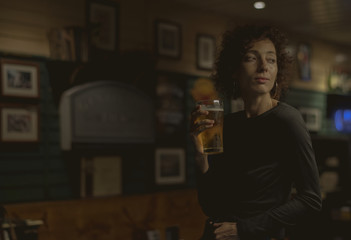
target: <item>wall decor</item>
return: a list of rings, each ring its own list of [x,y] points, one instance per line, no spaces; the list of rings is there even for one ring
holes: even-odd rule
[[[306,124],[307,129],[310,131],[316,132],[320,130],[321,128],[321,110],[317,108],[302,107],[298,108]]]
[[[118,45],[118,41],[119,19],[118,15],[119,11],[119,6],[116,2],[104,0],[87,0],[87,24],[89,31],[89,41],[93,51],[97,50],[108,51],[117,51]]]
[[[101,156],[87,157],[81,158],[81,169],[80,194],[81,197],[97,197],[118,195],[122,194],[122,158],[119,156],[110,155],[112,156]]]
[[[155,164],[155,182],[160,185],[167,184],[180,184],[185,182],[185,153],[184,149],[180,148],[156,148],[155,159],[156,157]]]
[[[39,65],[34,62],[10,59],[0,59],[1,69],[1,92],[2,96],[9,97],[34,98],[39,98],[39,74]]]
[[[179,59],[181,56],[181,27],[179,24],[168,21],[162,20],[156,20],[155,25],[156,51],[159,56],[169,57],[170,58]]]
[[[1,142],[37,142],[39,139],[39,118],[38,109],[36,106],[28,105],[24,106],[20,105],[10,105],[6,106],[0,106],[1,116]]]
[[[310,81],[311,79],[311,68],[310,64],[311,58],[311,49],[310,45],[305,43],[302,43],[298,45],[297,54],[297,59],[299,70],[299,72],[301,80],[306,81]]]
[[[184,76],[180,74],[173,73],[167,72],[160,72],[157,74],[156,91],[156,138],[158,143],[166,144],[168,145],[180,147],[180,143],[182,143],[186,134],[186,130],[185,123],[186,125],[185,106],[185,84],[186,80]]]
[[[204,34],[197,34],[196,41],[196,56],[197,68],[204,70],[212,70],[215,59],[215,52],[216,50],[215,39],[212,35]]]
[[[337,67],[333,67],[330,71],[327,82],[328,84],[328,92],[330,93],[349,94],[351,93],[351,72]]]

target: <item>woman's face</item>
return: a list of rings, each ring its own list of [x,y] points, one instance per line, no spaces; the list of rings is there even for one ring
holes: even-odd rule
[[[254,41],[251,48],[248,49],[243,58],[241,62],[241,66],[239,72],[239,82],[241,93],[243,97],[248,96],[270,95],[270,92],[274,85],[277,75],[278,70],[277,61],[276,50],[274,45],[271,40],[267,39],[262,40]]]

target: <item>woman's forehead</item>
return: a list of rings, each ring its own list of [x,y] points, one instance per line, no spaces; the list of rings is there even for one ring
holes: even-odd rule
[[[274,44],[270,39],[266,38],[262,39],[260,39],[251,41],[251,43],[246,47],[246,51],[248,52],[251,51],[260,50],[264,50],[265,52],[276,53],[276,49]]]

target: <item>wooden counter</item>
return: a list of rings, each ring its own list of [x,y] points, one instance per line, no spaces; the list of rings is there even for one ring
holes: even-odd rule
[[[200,238],[204,222],[206,218],[202,212],[198,204],[196,190],[192,189],[180,190],[141,195],[121,196],[62,201],[39,202],[4,205],[11,218],[32,219],[41,219],[45,222],[39,229],[39,240],[78,240],[114,240],[118,239],[125,240],[131,239],[132,240],[143,239],[143,233],[147,230],[151,230],[155,229],[160,231],[161,240],[165,240],[165,231],[167,227],[177,225],[180,232],[180,239],[189,240],[195,240]]]

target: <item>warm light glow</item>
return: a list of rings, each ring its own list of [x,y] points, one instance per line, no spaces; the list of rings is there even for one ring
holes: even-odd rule
[[[348,57],[344,54],[340,53],[341,54],[337,54],[335,57],[335,62],[337,63],[341,63],[346,62],[347,58]]]
[[[254,3],[254,7],[257,9],[264,9],[265,7],[265,2],[261,1],[258,1]]]

